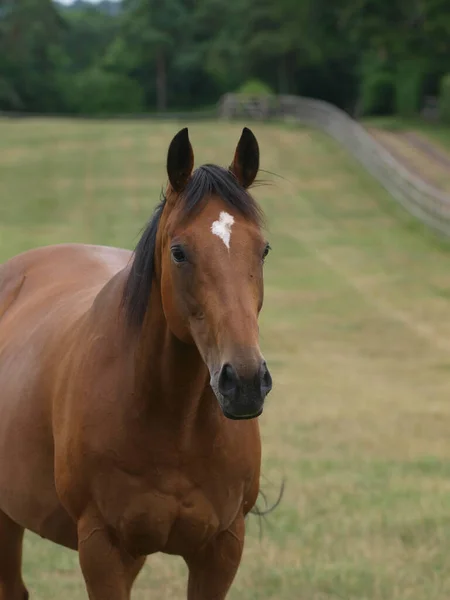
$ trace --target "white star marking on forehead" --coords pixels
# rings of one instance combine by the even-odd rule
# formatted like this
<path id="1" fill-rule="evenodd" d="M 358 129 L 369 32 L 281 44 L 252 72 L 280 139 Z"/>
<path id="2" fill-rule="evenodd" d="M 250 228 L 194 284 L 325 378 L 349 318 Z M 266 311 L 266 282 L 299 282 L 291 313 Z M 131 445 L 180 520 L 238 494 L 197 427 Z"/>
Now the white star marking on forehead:
<path id="1" fill-rule="evenodd" d="M 234 222 L 234 217 L 227 213 L 222 211 L 219 216 L 219 220 L 212 222 L 211 229 L 212 233 L 220 238 L 229 250 L 230 246 L 231 228 Z"/>

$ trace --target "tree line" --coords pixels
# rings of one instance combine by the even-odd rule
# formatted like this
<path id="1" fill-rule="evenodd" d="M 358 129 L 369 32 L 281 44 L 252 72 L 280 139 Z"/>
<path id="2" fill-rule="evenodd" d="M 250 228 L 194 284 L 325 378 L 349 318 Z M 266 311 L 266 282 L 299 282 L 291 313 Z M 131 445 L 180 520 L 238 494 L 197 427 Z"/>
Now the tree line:
<path id="1" fill-rule="evenodd" d="M 107 0 L 95 5 L 79 0 L 68 6 L 49 0 L 0 0 L 0 110 L 25 112 L 73 114 L 130 113 L 201 108 L 213 105 L 224 92 L 246 90 L 305 95 L 324 99 L 354 114 L 396 114 L 411 116 L 419 111 L 426 95 L 449 97 L 450 49 L 450 0 L 259 0 L 124 0 L 115 3 Z"/>

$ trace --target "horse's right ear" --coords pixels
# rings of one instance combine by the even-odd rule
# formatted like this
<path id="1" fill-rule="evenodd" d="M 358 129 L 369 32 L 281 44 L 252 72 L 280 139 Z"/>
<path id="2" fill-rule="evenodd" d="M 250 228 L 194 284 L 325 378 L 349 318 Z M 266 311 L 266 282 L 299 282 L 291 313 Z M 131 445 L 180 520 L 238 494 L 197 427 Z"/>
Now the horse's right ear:
<path id="1" fill-rule="evenodd" d="M 192 173 L 194 165 L 194 156 L 188 133 L 187 126 L 176 134 L 170 144 L 167 157 L 167 172 L 170 183 L 175 192 L 179 193 L 183 191 Z"/>

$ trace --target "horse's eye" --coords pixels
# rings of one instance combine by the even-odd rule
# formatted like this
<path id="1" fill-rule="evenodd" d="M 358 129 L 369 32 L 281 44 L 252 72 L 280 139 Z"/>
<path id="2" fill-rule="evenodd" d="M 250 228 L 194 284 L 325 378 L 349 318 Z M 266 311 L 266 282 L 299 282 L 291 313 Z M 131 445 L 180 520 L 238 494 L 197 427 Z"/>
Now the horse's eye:
<path id="1" fill-rule="evenodd" d="M 268 244 L 267 244 L 264 250 L 262 259 L 264 263 L 264 261 L 265 259 L 269 253 L 269 252 L 271 249 L 270 245 Z"/>
<path id="2" fill-rule="evenodd" d="M 179 246 L 175 246 L 171 248 L 171 252 L 173 260 L 177 263 L 181 263 L 186 261 L 187 259 L 186 255 L 183 249 Z"/>

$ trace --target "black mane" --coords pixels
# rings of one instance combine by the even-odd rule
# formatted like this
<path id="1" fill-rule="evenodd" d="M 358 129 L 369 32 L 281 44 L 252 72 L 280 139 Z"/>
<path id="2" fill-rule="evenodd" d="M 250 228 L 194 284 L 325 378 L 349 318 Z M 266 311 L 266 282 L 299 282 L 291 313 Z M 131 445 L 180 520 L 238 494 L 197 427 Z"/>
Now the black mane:
<path id="1" fill-rule="evenodd" d="M 215 165 L 208 164 L 197 168 L 194 172 L 181 196 L 183 215 L 187 216 L 193 213 L 201 204 L 205 197 L 212 195 L 218 196 L 231 207 L 240 212 L 244 217 L 260 226 L 262 225 L 262 211 L 249 193 L 239 183 L 231 171 Z M 149 301 L 154 271 L 154 256 L 157 233 L 161 215 L 167 199 L 163 196 L 146 227 L 135 249 L 133 262 L 124 288 L 123 303 L 128 323 L 133 326 L 142 327 Z"/>

